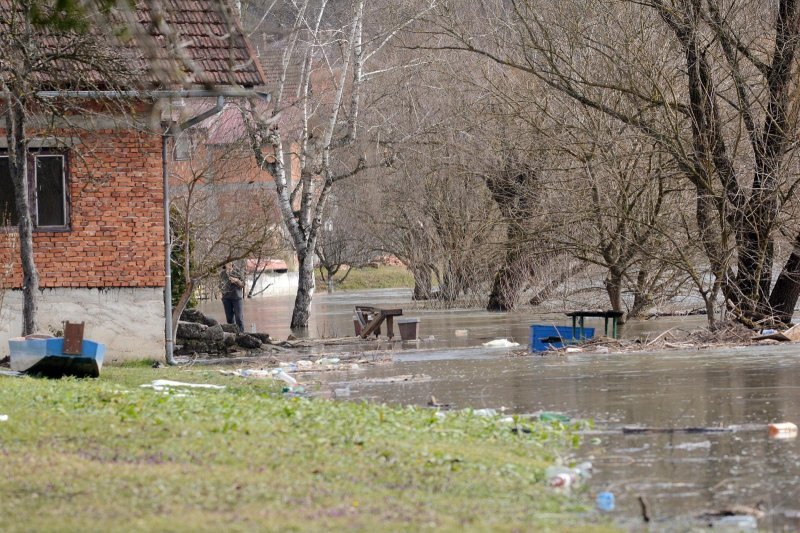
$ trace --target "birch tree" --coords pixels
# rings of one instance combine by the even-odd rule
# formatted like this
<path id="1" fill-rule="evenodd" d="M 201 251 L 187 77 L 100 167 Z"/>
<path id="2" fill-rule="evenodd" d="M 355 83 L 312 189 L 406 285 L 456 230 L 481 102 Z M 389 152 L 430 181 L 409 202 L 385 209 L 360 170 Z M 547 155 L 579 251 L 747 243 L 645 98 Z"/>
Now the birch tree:
<path id="1" fill-rule="evenodd" d="M 294 23 L 284 50 L 277 87 L 273 92 L 273 108 L 267 116 L 259 116 L 254 107 L 246 118 L 253 151 L 260 165 L 273 176 L 280 214 L 299 262 L 298 288 L 290 326 L 294 329 L 307 327 L 314 290 L 315 250 L 322 226 L 326 204 L 338 183 L 360 173 L 372 164 L 379 164 L 380 157 L 370 155 L 363 130 L 365 104 L 371 97 L 371 82 L 388 68 L 381 61 L 382 53 L 395 37 L 414 18 L 388 9 L 392 5 L 364 0 L 352 0 L 340 13 L 334 12 L 335 5 L 327 0 L 306 0 L 295 5 Z M 297 97 L 288 94 L 286 82 L 290 67 L 297 64 L 303 65 Z M 299 125 L 293 133 L 279 127 L 279 116 L 291 108 L 299 114 Z M 299 172 L 299 178 L 293 182 L 292 169 L 294 161 Z"/>

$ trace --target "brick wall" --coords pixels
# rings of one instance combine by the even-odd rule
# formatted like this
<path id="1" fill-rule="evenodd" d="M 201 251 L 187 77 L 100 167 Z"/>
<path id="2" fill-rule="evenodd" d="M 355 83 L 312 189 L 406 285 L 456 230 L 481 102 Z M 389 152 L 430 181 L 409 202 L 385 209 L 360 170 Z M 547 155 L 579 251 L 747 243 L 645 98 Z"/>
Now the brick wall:
<path id="1" fill-rule="evenodd" d="M 69 165 L 68 186 L 70 198 L 70 230 L 55 232 L 34 231 L 35 258 L 42 288 L 164 287 L 164 264 L 163 197 L 161 163 L 161 139 L 159 135 L 139 133 L 131 130 L 100 129 L 92 131 L 62 131 L 55 134 L 67 138 L 79 138 L 80 142 L 68 152 Z M 15 231 L 0 234 L 0 275 L 4 266 L 10 267 L 10 275 L 1 276 L 5 287 L 20 287 L 21 279 Z"/>

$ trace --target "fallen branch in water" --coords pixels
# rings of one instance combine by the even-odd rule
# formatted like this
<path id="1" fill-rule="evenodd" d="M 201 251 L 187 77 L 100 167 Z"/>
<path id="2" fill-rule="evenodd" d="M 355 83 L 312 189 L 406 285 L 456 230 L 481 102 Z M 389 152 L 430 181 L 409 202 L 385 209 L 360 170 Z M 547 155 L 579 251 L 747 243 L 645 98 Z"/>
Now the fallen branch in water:
<path id="1" fill-rule="evenodd" d="M 647 500 L 645 496 L 639 494 L 638 499 L 640 505 L 642 518 L 645 523 L 649 523 L 651 519 L 649 511 L 649 505 Z"/>
<path id="2" fill-rule="evenodd" d="M 686 433 L 692 434 L 715 433 L 726 433 L 735 431 L 735 428 L 722 428 L 700 427 L 666 428 L 638 427 L 622 427 L 622 434 L 663 434 Z"/>

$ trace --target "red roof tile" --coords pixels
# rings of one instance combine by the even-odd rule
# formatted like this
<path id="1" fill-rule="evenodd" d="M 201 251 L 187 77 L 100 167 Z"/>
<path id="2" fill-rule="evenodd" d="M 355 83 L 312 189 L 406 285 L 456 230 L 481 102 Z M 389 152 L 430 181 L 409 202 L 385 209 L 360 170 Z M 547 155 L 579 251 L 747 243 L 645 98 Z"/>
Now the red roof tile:
<path id="1" fill-rule="evenodd" d="M 174 85 L 235 85 L 250 87 L 267 83 L 260 61 L 255 55 L 231 7 L 223 0 L 162 0 L 159 18 L 149 9 L 157 3 L 139 0 L 133 14 L 140 26 L 130 31 L 134 38 L 123 41 L 107 28 L 93 27 L 85 41 L 94 40 L 93 45 L 114 53 L 117 60 L 128 61 L 128 69 L 140 73 L 136 80 L 127 84 L 150 88 Z M 75 83 L 96 86 L 101 85 L 116 86 L 119 82 L 104 80 L 108 75 L 94 70 L 84 62 L 61 60 L 39 76 L 43 86 L 76 88 Z M 42 49 L 49 53 L 76 41 L 75 34 L 61 33 L 52 29 L 42 29 L 35 38 Z M 18 5 L 12 0 L 0 0 L 0 32 L 8 31 L 13 6 Z M 112 23 L 121 24 L 125 17 L 123 12 L 116 12 L 111 15 Z M 180 52 L 176 54 L 168 51 L 176 45 Z M 160 18 L 163 25 L 153 23 Z M 168 37 L 162 30 L 168 28 Z"/>

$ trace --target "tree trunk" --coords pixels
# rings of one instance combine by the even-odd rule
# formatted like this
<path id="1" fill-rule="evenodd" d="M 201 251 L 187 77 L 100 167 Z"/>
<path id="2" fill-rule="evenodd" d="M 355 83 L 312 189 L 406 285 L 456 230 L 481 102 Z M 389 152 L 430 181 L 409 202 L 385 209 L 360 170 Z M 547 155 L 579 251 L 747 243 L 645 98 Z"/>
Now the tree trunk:
<path id="1" fill-rule="evenodd" d="M 414 278 L 414 288 L 412 298 L 412 300 L 430 300 L 432 289 L 432 281 L 431 270 L 425 265 L 412 269 L 412 273 Z"/>
<path id="2" fill-rule="evenodd" d="M 622 272 L 618 271 L 615 269 L 610 269 L 608 276 L 605 282 L 606 289 L 612 310 L 617 311 L 622 311 Z"/>
<path id="3" fill-rule="evenodd" d="M 524 269 L 521 268 L 519 254 L 509 250 L 505 263 L 495 274 L 492 287 L 487 304 L 487 311 L 512 311 L 516 306 L 520 295 L 528 278 L 527 273 L 523 274 Z M 508 257 L 513 254 L 516 257 Z"/>
<path id="4" fill-rule="evenodd" d="M 527 281 L 535 268 L 533 262 L 526 268 L 523 264 L 525 260 L 524 254 L 517 243 L 525 241 L 515 240 L 522 237 L 521 232 L 508 229 L 507 241 L 511 247 L 507 250 L 504 263 L 495 274 L 487 305 L 487 310 L 500 312 L 513 310 L 516 306 L 520 295 Z"/>
<path id="5" fill-rule="evenodd" d="M 308 327 L 308 323 L 310 316 L 310 308 L 313 296 L 315 286 L 314 273 L 314 254 L 311 252 L 306 252 L 298 255 L 299 264 L 298 281 L 298 287 L 291 322 L 290 329 L 304 329 Z"/>
<path id="6" fill-rule="evenodd" d="M 33 242 L 32 236 L 33 226 L 30 209 L 28 181 L 27 144 L 25 128 L 25 108 L 18 102 L 13 99 L 6 109 L 6 125 L 9 150 L 8 155 L 11 175 L 15 190 L 16 211 L 18 219 L 18 232 L 20 243 L 20 252 L 22 272 L 23 312 L 23 319 L 22 336 L 32 334 L 38 329 L 37 318 L 37 312 L 38 308 L 37 297 L 39 282 L 38 272 L 34 261 Z"/>
<path id="7" fill-rule="evenodd" d="M 784 324 L 790 324 L 800 293 L 800 233 L 795 237 L 794 247 L 775 284 L 770 295 L 769 304 L 772 314 L 776 320 Z"/>
<path id="8" fill-rule="evenodd" d="M 653 302 L 652 294 L 647 286 L 647 276 L 648 272 L 643 268 L 640 268 L 639 272 L 638 272 L 633 304 L 628 313 L 628 318 L 640 316 L 645 310 L 652 306 Z"/>
<path id="9" fill-rule="evenodd" d="M 173 308 L 172 317 L 172 341 L 174 347 L 177 335 L 178 324 L 181 315 L 188 303 L 196 285 L 196 280 L 193 278 L 189 278 L 177 303 Z"/>

